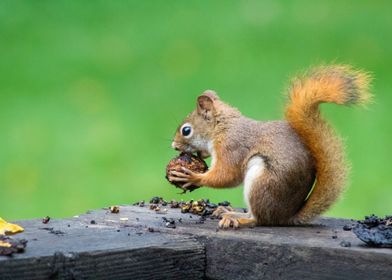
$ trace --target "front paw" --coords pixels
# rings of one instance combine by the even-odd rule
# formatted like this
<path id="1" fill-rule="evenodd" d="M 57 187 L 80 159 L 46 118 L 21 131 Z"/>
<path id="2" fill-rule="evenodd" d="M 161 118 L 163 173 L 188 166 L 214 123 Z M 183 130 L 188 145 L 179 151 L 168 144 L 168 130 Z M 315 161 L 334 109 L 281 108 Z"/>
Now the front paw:
<path id="1" fill-rule="evenodd" d="M 202 174 L 196 173 L 187 169 L 183 167 L 181 168 L 182 172 L 177 172 L 179 171 L 173 170 L 169 171 L 169 174 L 168 179 L 170 182 L 182 184 L 181 188 L 185 191 L 189 190 L 191 191 L 195 189 L 196 188 L 201 186 L 201 178 Z"/>

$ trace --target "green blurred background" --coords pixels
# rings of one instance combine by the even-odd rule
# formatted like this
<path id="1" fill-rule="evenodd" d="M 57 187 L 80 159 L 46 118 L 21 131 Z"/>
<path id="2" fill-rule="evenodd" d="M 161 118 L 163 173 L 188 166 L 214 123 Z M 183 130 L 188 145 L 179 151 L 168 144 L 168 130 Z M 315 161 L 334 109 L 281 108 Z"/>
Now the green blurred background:
<path id="1" fill-rule="evenodd" d="M 350 185 L 343 199 L 327 215 L 358 218 L 366 214 L 392 214 L 392 169 L 389 161 L 392 157 L 391 90 L 392 56 L 392 5 L 390 1 L 130 1 L 11 1 L 2 0 L 0 7 L 0 216 L 7 219 L 23 219 L 48 215 L 58 217 L 74 215 L 89 209 L 116 204 L 127 204 L 157 195 L 170 199 L 210 198 L 215 201 L 228 200 L 237 206 L 243 206 L 242 188 L 219 190 L 204 188 L 183 196 L 164 180 L 164 168 L 169 159 L 177 153 L 169 147 L 177 126 L 184 116 L 193 109 L 197 95 L 207 88 L 216 89 L 223 99 L 239 108 L 246 116 L 265 120 L 282 118 L 283 93 L 291 76 L 313 65 L 326 62 L 348 63 L 373 73 L 375 101 L 367 110 L 325 105 L 322 111 L 346 140 L 348 156 L 353 165 Z"/>

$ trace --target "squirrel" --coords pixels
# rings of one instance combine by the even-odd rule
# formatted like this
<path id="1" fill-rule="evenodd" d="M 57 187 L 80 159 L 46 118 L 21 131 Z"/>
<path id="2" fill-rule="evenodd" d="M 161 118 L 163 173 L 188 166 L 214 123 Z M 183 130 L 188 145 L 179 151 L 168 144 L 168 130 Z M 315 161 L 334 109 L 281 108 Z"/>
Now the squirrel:
<path id="1" fill-rule="evenodd" d="M 220 206 L 213 214 L 220 217 L 219 227 L 224 228 L 263 225 L 270 226 L 307 224 L 324 212 L 338 199 L 344 189 L 348 168 L 344 152 L 342 141 L 320 114 L 319 107 L 320 103 L 334 103 L 342 105 L 364 104 L 372 98 L 369 89 L 370 75 L 346 65 L 330 65 L 313 68 L 304 75 L 293 80 L 288 92 L 288 100 L 285 110 L 285 120 L 269 121 L 256 121 L 242 115 L 239 110 L 223 102 L 214 91 L 208 90 L 198 97 L 196 109 L 188 115 L 177 129 L 172 146 L 175 150 L 191 153 L 196 153 L 203 158 L 211 157 L 211 168 L 205 173 L 195 173 L 183 167 L 182 172 L 170 171 L 170 180 L 184 183 L 184 188 L 194 185 L 216 188 L 228 188 L 244 184 L 244 199 L 249 209 L 247 213 L 240 213 Z"/>

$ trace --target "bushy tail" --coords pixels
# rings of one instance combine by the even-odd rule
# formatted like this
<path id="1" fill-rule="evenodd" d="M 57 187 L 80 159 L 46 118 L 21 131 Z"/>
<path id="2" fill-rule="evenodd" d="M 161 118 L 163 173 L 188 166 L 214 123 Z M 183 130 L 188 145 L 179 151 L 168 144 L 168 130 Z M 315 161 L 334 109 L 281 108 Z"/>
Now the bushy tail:
<path id="1" fill-rule="evenodd" d="M 312 191 L 304 205 L 293 219 L 294 224 L 306 223 L 325 211 L 336 201 L 343 190 L 345 183 L 348 169 L 345 159 L 344 151 L 341 139 L 336 135 L 331 127 L 324 120 L 320 115 L 319 106 L 320 103 L 333 103 L 346 105 L 357 104 L 365 104 L 371 97 L 368 88 L 370 77 L 365 73 L 355 70 L 348 66 L 336 65 L 314 68 L 306 75 L 302 78 L 295 79 L 289 93 L 290 101 L 286 109 L 286 118 L 289 123 L 301 137 L 311 152 L 315 160 L 316 168 L 317 172 L 316 177 L 316 183 Z"/>

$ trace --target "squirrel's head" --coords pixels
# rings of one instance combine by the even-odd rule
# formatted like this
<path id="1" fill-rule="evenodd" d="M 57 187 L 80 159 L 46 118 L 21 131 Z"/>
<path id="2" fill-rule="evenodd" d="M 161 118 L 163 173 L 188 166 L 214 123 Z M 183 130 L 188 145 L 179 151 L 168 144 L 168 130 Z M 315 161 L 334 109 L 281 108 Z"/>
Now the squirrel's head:
<path id="1" fill-rule="evenodd" d="M 218 123 L 217 119 L 219 106 L 221 103 L 217 94 L 211 90 L 207 90 L 197 98 L 196 109 L 190 113 L 180 126 L 177 129 L 174 140 L 172 143 L 172 147 L 177 150 L 190 153 L 198 153 L 202 158 L 206 158 L 211 155 L 212 143 L 216 125 Z"/>

